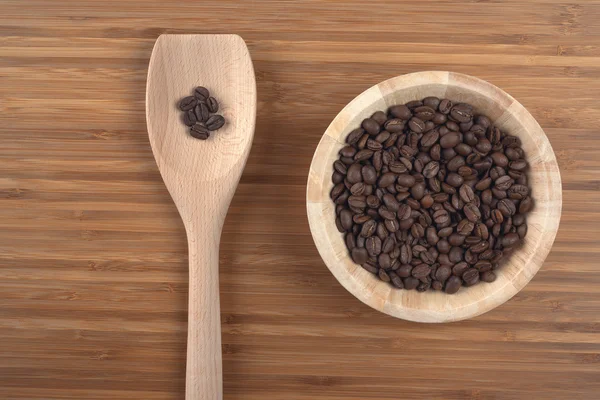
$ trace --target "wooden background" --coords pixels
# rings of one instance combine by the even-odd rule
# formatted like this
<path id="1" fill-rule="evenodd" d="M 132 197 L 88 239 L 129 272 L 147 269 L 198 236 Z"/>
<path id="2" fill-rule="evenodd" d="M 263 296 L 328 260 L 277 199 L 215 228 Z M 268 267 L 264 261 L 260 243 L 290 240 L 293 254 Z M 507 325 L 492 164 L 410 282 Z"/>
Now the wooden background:
<path id="1" fill-rule="evenodd" d="M 368 399 L 597 399 L 600 388 L 600 132 L 600 1 L 566 2 L 558 0 L 464 1 L 177 1 L 159 0 L 64 1 L 0 0 L 0 399 L 183 399 L 186 335 L 187 257 L 185 231 L 153 161 L 145 126 L 144 95 L 147 66 L 154 40 L 161 33 L 240 33 L 248 43 L 257 73 L 259 108 L 254 146 L 223 231 L 221 254 L 221 290 L 225 399 L 359 400 Z M 312 153 L 329 122 L 346 103 L 367 87 L 395 75 L 426 69 L 444 69 L 475 75 L 503 88 L 525 105 L 543 126 L 558 156 L 563 181 L 564 199 L 562 223 L 552 252 L 533 282 L 507 304 L 474 320 L 442 325 L 423 325 L 396 320 L 372 310 L 348 294 L 327 270 L 312 243 L 305 211 L 305 184 Z"/>

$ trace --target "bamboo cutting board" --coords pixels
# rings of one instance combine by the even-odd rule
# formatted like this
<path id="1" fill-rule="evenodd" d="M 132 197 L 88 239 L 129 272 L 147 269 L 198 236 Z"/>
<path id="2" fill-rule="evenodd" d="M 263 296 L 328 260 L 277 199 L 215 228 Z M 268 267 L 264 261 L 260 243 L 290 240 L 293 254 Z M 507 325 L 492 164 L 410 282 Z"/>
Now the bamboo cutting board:
<path id="1" fill-rule="evenodd" d="M 372 399 L 597 399 L 600 388 L 600 134 L 600 1 L 569 3 L 558 0 L 373 2 L 355 1 L 176 2 L 163 0 L 73 1 L 5 0 L 0 3 L 0 399 L 182 399 L 184 394 L 187 303 L 187 245 L 184 228 L 152 157 L 144 118 L 144 96 L 148 62 L 155 39 L 162 33 L 238 33 L 247 41 L 256 71 L 259 103 L 254 146 L 224 227 L 220 256 L 220 281 L 225 399 L 359 400 Z M 305 211 L 306 177 L 314 149 L 329 122 L 350 99 L 377 82 L 403 73 L 434 69 L 457 71 L 483 78 L 509 92 L 531 112 L 546 132 L 557 155 L 563 182 L 563 217 L 555 244 L 542 269 L 525 289 L 503 306 L 472 320 L 442 325 L 423 325 L 393 319 L 362 304 L 340 286 L 319 257 L 310 236 Z"/>

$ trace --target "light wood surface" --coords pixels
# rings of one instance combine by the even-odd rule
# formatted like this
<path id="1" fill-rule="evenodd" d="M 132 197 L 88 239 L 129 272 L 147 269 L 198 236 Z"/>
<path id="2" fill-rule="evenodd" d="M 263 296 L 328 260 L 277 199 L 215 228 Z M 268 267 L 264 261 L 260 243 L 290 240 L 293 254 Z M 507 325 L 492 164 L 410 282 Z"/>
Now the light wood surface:
<path id="1" fill-rule="evenodd" d="M 188 254 L 185 227 L 158 171 L 148 138 L 145 117 L 145 94 L 148 63 L 155 41 L 161 33 L 239 33 L 247 43 L 257 76 L 258 110 L 253 146 L 223 228 L 220 252 L 220 286 L 224 398 L 233 400 L 500 399 L 598 399 L 600 366 L 600 134 L 600 1 L 570 2 L 557 0 L 505 1 L 303 1 L 78 1 L 2 0 L 0 12 L 0 399 L 102 399 L 179 400 L 184 398 L 187 330 Z M 507 91 L 529 111 L 545 131 L 557 156 L 563 184 L 563 210 L 559 231 L 548 258 L 532 281 L 509 302 L 474 319 L 446 324 L 419 324 L 393 318 L 364 305 L 338 283 L 322 260 L 311 237 L 306 214 L 306 182 L 313 153 L 329 123 L 358 93 L 387 78 L 422 70 L 449 70 L 479 77 Z"/>
<path id="2" fill-rule="evenodd" d="M 189 257 L 188 327 L 186 377 L 186 400 L 217 400 L 223 398 L 219 293 L 219 242 L 226 214 L 240 178 L 250 150 L 254 133 L 256 113 L 256 87 L 253 66 L 243 39 L 236 35 L 166 35 L 157 38 L 149 64 L 146 97 L 146 115 L 150 142 L 159 170 L 186 227 Z M 225 118 L 226 124 L 204 141 L 195 139 L 189 133 L 189 129 L 181 121 L 181 112 L 177 106 L 181 98 L 187 96 L 198 86 L 205 86 L 219 102 L 218 114 Z"/>
<path id="3" fill-rule="evenodd" d="M 307 183 L 307 212 L 312 235 L 319 252 L 327 266 L 344 287 L 363 302 L 377 310 L 396 317 L 417 322 L 451 322 L 470 318 L 491 310 L 511 298 L 529 282 L 541 267 L 553 244 L 560 220 L 562 204 L 562 192 L 559 168 L 552 148 L 543 130 L 527 110 L 511 96 L 492 84 L 468 75 L 443 71 L 422 71 L 392 78 L 371 87 L 352 100 L 333 120 L 325 132 L 313 156 Z M 335 205 L 331 199 L 333 164 L 339 157 L 339 150 L 346 145 L 346 136 L 376 111 L 386 111 L 390 106 L 428 97 L 433 96 L 471 104 L 477 114 L 486 115 L 502 130 L 520 138 L 529 163 L 528 179 L 535 201 L 535 207 L 527 216 L 529 230 L 522 246 L 504 262 L 495 281 L 461 289 L 458 293 L 450 296 L 442 292 L 429 291 L 425 293 L 396 289 L 353 262 L 347 250 L 343 235 L 338 232 L 335 222 Z"/>

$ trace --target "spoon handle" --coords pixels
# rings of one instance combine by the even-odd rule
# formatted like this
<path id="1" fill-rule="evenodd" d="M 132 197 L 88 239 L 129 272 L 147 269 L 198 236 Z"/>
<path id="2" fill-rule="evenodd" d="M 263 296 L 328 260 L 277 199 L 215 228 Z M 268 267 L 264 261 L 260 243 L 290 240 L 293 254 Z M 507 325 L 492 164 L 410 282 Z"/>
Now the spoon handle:
<path id="1" fill-rule="evenodd" d="M 220 229 L 212 230 L 213 235 L 195 233 L 193 229 L 188 232 L 189 262 L 188 340 L 187 345 L 186 387 L 186 400 L 223 400 L 221 341 L 220 308 L 219 301 L 219 245 Z M 200 231 L 212 231 L 205 228 Z"/>

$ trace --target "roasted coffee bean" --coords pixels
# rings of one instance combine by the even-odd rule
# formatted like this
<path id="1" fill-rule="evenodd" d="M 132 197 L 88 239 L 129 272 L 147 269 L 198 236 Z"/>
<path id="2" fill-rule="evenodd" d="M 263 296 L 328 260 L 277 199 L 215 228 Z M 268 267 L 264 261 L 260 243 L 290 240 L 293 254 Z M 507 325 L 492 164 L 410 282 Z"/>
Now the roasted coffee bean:
<path id="1" fill-rule="evenodd" d="M 421 263 L 412 269 L 412 276 L 418 279 L 421 278 L 428 276 L 430 274 L 431 270 L 429 266 L 423 263 Z"/>
<path id="2" fill-rule="evenodd" d="M 208 139 L 210 137 L 210 133 L 208 129 L 201 123 L 198 122 L 192 126 L 190 130 L 190 135 L 195 138 L 197 139 L 204 140 Z"/>
<path id="3" fill-rule="evenodd" d="M 180 100 L 178 106 L 181 111 L 186 111 L 191 110 L 195 107 L 197 103 L 197 99 L 193 96 L 189 96 Z"/>
<path id="4" fill-rule="evenodd" d="M 480 278 L 482 281 L 490 283 L 495 281 L 496 279 L 496 275 L 494 272 L 490 271 L 485 271 L 487 272 L 483 272 L 480 274 Z"/>
<path id="5" fill-rule="evenodd" d="M 479 273 L 480 272 L 475 269 L 471 268 L 465 271 L 462 276 L 463 282 L 464 282 L 466 286 L 472 286 L 479 282 Z"/>
<path id="6" fill-rule="evenodd" d="M 516 233 L 507 233 L 502 239 L 502 245 L 504 248 L 508 248 L 512 247 L 517 244 L 520 240 L 520 236 Z"/>
<path id="7" fill-rule="evenodd" d="M 521 200 L 525 198 L 529 194 L 529 190 L 527 186 L 526 185 L 518 184 L 513 184 L 508 190 L 508 197 L 512 199 Z"/>
<path id="8" fill-rule="evenodd" d="M 448 255 L 450 261 L 456 263 L 462 260 L 463 259 L 464 251 L 462 248 L 458 247 L 451 247 L 450 251 Z"/>
<path id="9" fill-rule="evenodd" d="M 461 186 L 464 182 L 464 181 L 463 177 L 456 173 L 453 172 L 447 175 L 446 180 L 445 180 L 447 184 L 455 188 L 457 188 Z"/>
<path id="10" fill-rule="evenodd" d="M 360 182 L 363 180 L 362 173 L 362 166 L 358 163 L 356 163 L 347 168 L 347 177 L 348 181 L 352 184 Z M 338 170 L 338 172 L 342 172 L 340 171 Z"/>
<path id="11" fill-rule="evenodd" d="M 364 134 L 365 132 L 362 128 L 358 128 L 350 132 L 346 138 L 346 143 L 350 144 L 351 145 L 355 145 L 361 138 Z"/>
<path id="12" fill-rule="evenodd" d="M 382 242 L 380 238 L 376 236 L 370 236 L 365 242 L 365 246 L 368 252 L 369 256 L 374 257 L 378 256 L 382 251 Z"/>
<path id="13" fill-rule="evenodd" d="M 521 201 L 519 207 L 519 213 L 524 214 L 531 210 L 533 207 L 533 202 L 532 197 L 528 196 L 522 200 Z"/>
<path id="14" fill-rule="evenodd" d="M 491 270 L 492 269 L 492 265 L 491 262 L 485 260 L 481 260 L 476 263 L 475 263 L 474 267 L 480 272 L 486 272 Z"/>
<path id="15" fill-rule="evenodd" d="M 351 252 L 351 255 L 354 262 L 361 265 L 366 263 L 368 259 L 369 256 L 367 250 L 364 248 L 355 247 Z"/>
<path id="16" fill-rule="evenodd" d="M 510 161 L 509 166 L 509 168 L 514 170 L 521 171 L 527 168 L 527 162 L 524 160 L 516 160 L 514 161 Z"/>
<path id="17" fill-rule="evenodd" d="M 459 132 L 451 132 L 439 138 L 439 143 L 442 149 L 445 149 L 452 148 L 460 143 L 461 139 L 460 134 Z"/>
<path id="18" fill-rule="evenodd" d="M 517 234 L 519 235 L 520 239 L 524 239 L 525 235 L 526 236 L 528 229 L 528 225 L 526 224 L 521 224 L 517 229 Z"/>
<path id="19" fill-rule="evenodd" d="M 365 118 L 362 123 L 362 127 L 369 135 L 374 136 L 378 134 L 380 132 L 381 128 L 380 124 L 378 122 L 371 118 Z"/>
<path id="20" fill-rule="evenodd" d="M 204 123 L 207 123 L 210 116 L 210 113 L 208 107 L 205 102 L 201 102 L 196 105 L 196 106 L 194 110 L 197 120 Z"/>
<path id="21" fill-rule="evenodd" d="M 499 211 L 501 212 L 504 217 L 509 217 L 515 214 L 517 210 L 515 204 L 509 199 L 503 199 L 499 201 L 497 206 Z"/>
<path id="22" fill-rule="evenodd" d="M 460 198 L 466 203 L 470 203 L 474 201 L 475 199 L 475 195 L 472 188 L 469 186 L 464 184 L 460 187 L 459 192 Z"/>
<path id="23" fill-rule="evenodd" d="M 477 222 L 481 217 L 481 213 L 478 207 L 472 202 L 465 204 L 465 205 L 463 209 L 464 214 L 467 219 L 472 222 Z"/>
<path id="24" fill-rule="evenodd" d="M 185 125 L 190 127 L 194 125 L 197 121 L 196 115 L 195 114 L 193 110 L 188 110 L 183 113 L 183 121 Z"/>
<path id="25" fill-rule="evenodd" d="M 335 184 L 341 183 L 345 180 L 344 179 L 345 176 L 337 171 L 333 171 L 335 172 L 332 175 L 332 182 Z"/>
<path id="26" fill-rule="evenodd" d="M 438 109 L 440 113 L 445 114 L 449 114 L 453 106 L 453 103 L 448 99 L 442 99 L 439 104 Z"/>
<path id="27" fill-rule="evenodd" d="M 379 142 L 373 139 L 368 139 L 366 145 L 367 149 L 374 151 L 377 151 L 382 149 L 383 147 L 383 145 Z"/>
<path id="28" fill-rule="evenodd" d="M 398 118 L 404 120 L 408 120 L 412 117 L 412 113 L 409 108 L 405 105 L 398 105 L 390 107 L 389 112 L 393 117 Z"/>
<path id="29" fill-rule="evenodd" d="M 409 120 L 408 125 L 411 130 L 416 133 L 420 133 L 424 131 L 425 127 L 425 122 L 420 119 L 416 117 L 414 117 Z"/>
<path id="30" fill-rule="evenodd" d="M 210 97 L 210 93 L 208 89 L 204 87 L 200 86 L 199 86 L 194 89 L 194 95 L 198 100 L 199 101 L 203 101 L 205 102 Z"/>
<path id="31" fill-rule="evenodd" d="M 210 131 L 214 131 L 219 129 L 224 126 L 225 122 L 225 120 L 223 116 L 215 114 L 209 117 L 206 122 L 206 126 Z"/>
<path id="32" fill-rule="evenodd" d="M 360 234 L 363 237 L 367 238 L 373 235 L 375 232 L 377 224 L 374 220 L 369 220 L 363 224 Z"/>
<path id="33" fill-rule="evenodd" d="M 357 196 L 362 196 L 365 192 L 365 187 L 367 186 L 363 183 L 361 182 L 357 182 L 359 183 L 355 183 L 350 189 L 351 194 Z"/>
<path id="34" fill-rule="evenodd" d="M 478 243 L 474 244 L 470 247 L 470 251 L 475 254 L 479 254 L 488 249 L 489 245 L 489 242 L 488 242 L 479 238 L 476 239 L 480 240 Z"/>
<path id="35" fill-rule="evenodd" d="M 209 97 L 207 100 L 207 104 L 208 108 L 211 113 L 216 113 L 219 109 L 219 104 L 217 100 L 213 97 Z"/>
<path id="36" fill-rule="evenodd" d="M 393 173 L 389 172 L 384 174 L 379 178 L 378 182 L 378 186 L 384 188 L 388 187 L 396 182 L 397 177 L 398 176 Z"/>
<path id="37" fill-rule="evenodd" d="M 436 161 L 430 161 L 424 168 L 422 174 L 423 172 L 424 177 L 430 179 L 430 178 L 434 178 L 438 173 L 440 167 L 438 162 Z"/>
<path id="38" fill-rule="evenodd" d="M 389 147 L 394 145 L 397 139 L 398 134 L 396 133 L 391 134 L 390 132 L 386 131 L 381 131 L 375 138 L 375 140 L 383 144 L 385 148 L 389 148 Z"/>
<path id="39" fill-rule="evenodd" d="M 391 219 L 386 219 L 384 223 L 388 231 L 394 233 L 392 232 L 396 232 L 399 228 L 399 224 L 397 220 L 396 219 L 390 220 Z"/>
<path id="40" fill-rule="evenodd" d="M 397 118 L 388 120 L 384 123 L 384 127 L 388 132 L 393 133 L 401 132 L 404 128 L 406 123 L 404 120 Z"/>
<path id="41" fill-rule="evenodd" d="M 454 294 L 458 292 L 462 285 L 462 281 L 459 277 L 455 276 L 451 276 L 446 282 L 444 291 L 448 294 Z"/>
<path id="42" fill-rule="evenodd" d="M 453 106 L 450 112 L 450 116 L 455 120 L 459 122 L 466 122 L 471 120 L 473 116 L 472 111 L 472 107 L 469 105 L 464 103 L 460 103 Z"/>
<path id="43" fill-rule="evenodd" d="M 397 215 L 400 220 L 406 220 L 410 218 L 411 216 L 411 212 L 412 210 L 410 206 L 406 204 L 400 204 L 398 208 Z"/>

